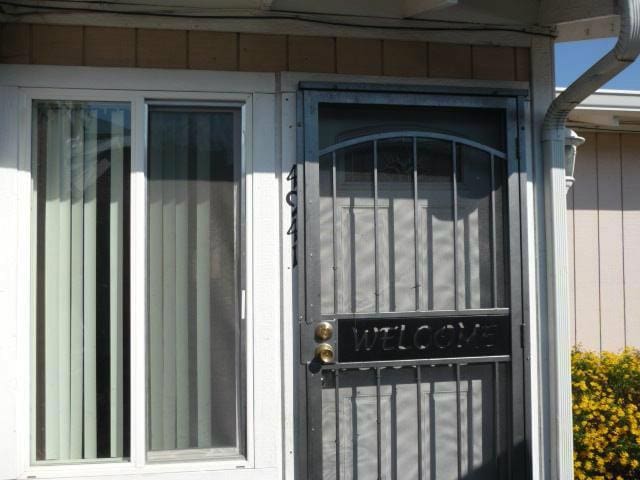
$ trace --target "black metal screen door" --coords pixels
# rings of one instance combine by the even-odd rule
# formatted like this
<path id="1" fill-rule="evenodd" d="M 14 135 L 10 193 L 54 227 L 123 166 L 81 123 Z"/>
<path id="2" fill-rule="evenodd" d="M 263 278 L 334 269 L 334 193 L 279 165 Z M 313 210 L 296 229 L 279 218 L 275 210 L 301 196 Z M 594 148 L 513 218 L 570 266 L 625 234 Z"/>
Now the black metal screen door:
<path id="1" fill-rule="evenodd" d="M 524 373 L 521 328 L 523 323 L 520 248 L 520 172 L 517 151 L 518 95 L 490 96 L 332 90 L 319 84 L 301 88 L 300 101 L 303 130 L 300 141 L 304 155 L 299 170 L 303 175 L 299 205 L 305 228 L 299 229 L 304 252 L 300 257 L 300 353 L 299 478 L 356 480 L 409 479 L 521 479 L 527 476 L 524 422 Z"/>

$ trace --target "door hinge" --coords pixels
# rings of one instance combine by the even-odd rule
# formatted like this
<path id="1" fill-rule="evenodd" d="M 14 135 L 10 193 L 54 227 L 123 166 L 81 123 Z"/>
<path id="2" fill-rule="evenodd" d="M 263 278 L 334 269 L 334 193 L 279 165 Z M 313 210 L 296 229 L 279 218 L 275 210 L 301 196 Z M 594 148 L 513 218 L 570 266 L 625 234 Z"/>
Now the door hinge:
<path id="1" fill-rule="evenodd" d="M 525 349 L 526 341 L 526 328 L 527 324 L 523 323 L 524 324 L 520 324 L 520 332 L 521 348 L 524 349 Z"/>

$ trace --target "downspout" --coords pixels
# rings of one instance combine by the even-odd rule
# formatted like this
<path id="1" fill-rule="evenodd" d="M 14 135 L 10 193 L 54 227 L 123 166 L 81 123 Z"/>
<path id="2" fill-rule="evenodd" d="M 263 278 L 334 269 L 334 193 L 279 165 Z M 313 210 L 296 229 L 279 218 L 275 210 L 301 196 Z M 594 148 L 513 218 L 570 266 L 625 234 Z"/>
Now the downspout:
<path id="1" fill-rule="evenodd" d="M 546 114 L 542 131 L 545 195 L 545 221 L 547 248 L 547 280 L 548 298 L 550 405 L 549 419 L 551 447 L 550 456 L 551 480 L 573 480 L 573 441 L 571 375 L 570 353 L 571 349 L 571 334 L 568 307 L 569 292 L 566 205 L 565 154 L 565 123 L 570 112 L 584 100 L 634 61 L 640 53 L 640 0 L 618 0 L 618 7 L 621 25 L 618 41 L 614 48 L 590 68 L 553 101 Z"/>

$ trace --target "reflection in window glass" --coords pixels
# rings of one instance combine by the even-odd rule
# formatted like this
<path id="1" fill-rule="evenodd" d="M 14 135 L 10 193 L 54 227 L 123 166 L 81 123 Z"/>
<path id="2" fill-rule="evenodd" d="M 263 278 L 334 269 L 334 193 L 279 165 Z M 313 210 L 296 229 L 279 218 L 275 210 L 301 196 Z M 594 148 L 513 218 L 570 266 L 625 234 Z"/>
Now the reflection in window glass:
<path id="1" fill-rule="evenodd" d="M 35 102 L 33 119 L 33 171 L 35 175 L 35 219 L 36 232 L 34 273 L 35 287 L 35 352 L 33 387 L 34 403 L 32 440 L 35 460 L 60 461 L 128 457 L 129 448 L 129 234 L 130 114 L 127 104 L 72 102 Z"/>
<path id="2" fill-rule="evenodd" d="M 469 309 L 500 307 L 504 306 L 504 242 L 502 237 L 504 217 L 502 210 L 503 201 L 499 194 L 492 192 L 492 183 L 496 183 L 494 189 L 502 194 L 503 160 L 494 157 L 494 182 L 492 182 L 492 155 L 478 149 L 460 145 L 458 149 L 458 159 L 461 175 L 457 183 L 458 207 L 457 238 L 458 252 L 458 294 L 461 307 Z M 496 276 L 494 284 L 494 268 Z M 496 227 L 494 233 L 492 225 Z"/>
<path id="3" fill-rule="evenodd" d="M 148 204 L 149 225 L 148 246 L 148 448 L 151 454 L 158 451 L 194 449 L 218 449 L 221 455 L 240 454 L 241 444 L 240 326 L 238 293 L 240 288 L 239 199 L 240 111 L 236 109 L 217 109 L 151 106 L 149 110 Z"/>
<path id="4" fill-rule="evenodd" d="M 506 285 L 504 159 L 485 150 L 468 146 L 459 141 L 430 138 L 425 134 L 412 135 L 393 137 L 386 135 L 351 146 L 331 150 L 320 158 L 320 237 L 322 313 L 373 313 L 490 308 L 507 306 Z"/>
<path id="5" fill-rule="evenodd" d="M 453 171 L 452 142 L 430 139 L 418 139 L 417 144 L 418 208 L 418 250 L 420 281 L 420 308 L 426 310 L 451 310 L 455 309 L 454 239 L 453 218 Z"/>
<path id="6" fill-rule="evenodd" d="M 378 203 L 377 214 L 378 229 L 379 307 L 380 311 L 394 312 L 416 310 L 416 282 L 414 204 L 414 171 L 413 138 L 395 138 L 378 141 Z"/>
<path id="7" fill-rule="evenodd" d="M 320 225 L 321 261 L 322 312 L 339 312 L 371 311 L 375 309 L 375 260 L 373 239 L 373 143 L 369 142 L 345 148 L 324 156 L 320 160 Z M 332 197 L 335 190 L 335 204 Z"/>

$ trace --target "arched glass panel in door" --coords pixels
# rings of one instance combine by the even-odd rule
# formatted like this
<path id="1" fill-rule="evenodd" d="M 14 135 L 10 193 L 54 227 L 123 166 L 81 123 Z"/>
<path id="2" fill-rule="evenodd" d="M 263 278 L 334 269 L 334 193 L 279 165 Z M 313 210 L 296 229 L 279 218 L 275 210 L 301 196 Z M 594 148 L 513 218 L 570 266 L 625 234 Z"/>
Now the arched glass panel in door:
<path id="1" fill-rule="evenodd" d="M 505 221 L 504 200 L 505 154 L 492 148 L 456 136 L 416 131 L 401 131 L 363 136 L 343 141 L 320 151 L 320 235 L 322 314 L 413 312 L 498 308 L 507 307 L 505 264 Z"/>

